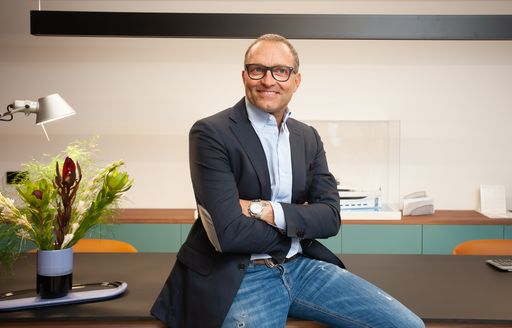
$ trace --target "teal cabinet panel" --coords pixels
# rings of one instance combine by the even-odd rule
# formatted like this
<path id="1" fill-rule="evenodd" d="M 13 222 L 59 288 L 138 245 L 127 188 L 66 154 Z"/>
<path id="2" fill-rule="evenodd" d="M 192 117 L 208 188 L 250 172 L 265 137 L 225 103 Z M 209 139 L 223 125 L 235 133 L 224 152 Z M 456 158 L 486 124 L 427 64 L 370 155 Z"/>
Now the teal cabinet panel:
<path id="1" fill-rule="evenodd" d="M 423 254 L 451 254 L 454 247 L 460 243 L 468 240 L 479 239 L 503 239 L 503 226 L 485 225 L 424 225 L 423 230 Z"/>
<path id="2" fill-rule="evenodd" d="M 324 245 L 335 254 L 338 254 L 342 252 L 341 234 L 341 230 L 337 235 L 326 239 L 318 239 L 318 241 L 322 243 Z"/>
<path id="3" fill-rule="evenodd" d="M 506 226 L 504 226 L 504 238 L 507 239 L 512 239 L 512 226 L 508 225 Z"/>
<path id="4" fill-rule="evenodd" d="M 106 225 L 98 224 L 88 230 L 84 237 L 85 238 L 101 238 L 102 232 L 104 230 L 106 230 L 108 225 Z M 103 237 L 106 238 L 108 237 Z"/>
<path id="5" fill-rule="evenodd" d="M 342 228 L 342 252 L 346 254 L 348 253 L 377 254 L 421 254 L 422 249 L 421 234 L 422 232 L 421 225 L 375 225 L 344 225 Z"/>
<path id="6" fill-rule="evenodd" d="M 192 225 L 193 224 L 181 224 L 181 244 L 183 244 L 188 236 L 189 232 L 190 232 Z"/>
<path id="7" fill-rule="evenodd" d="M 474 239 L 512 239 L 512 226 L 467 225 L 376 225 L 347 224 L 342 226 L 341 230 L 336 236 L 326 239 L 319 239 L 319 241 L 335 253 L 353 253 L 394 254 L 451 254 L 452 249 L 458 244 L 464 241 Z M 177 252 L 186 239 L 193 224 L 104 224 L 93 228 L 87 234 L 86 238 L 109 238 L 127 241 L 133 245 L 141 252 Z"/>
<path id="8" fill-rule="evenodd" d="M 121 240 L 125 241 L 133 245 L 140 252 L 177 252 L 181 244 L 181 225 L 177 224 L 114 224 L 112 225 L 105 225 L 101 227 L 101 238 L 107 238 Z"/>

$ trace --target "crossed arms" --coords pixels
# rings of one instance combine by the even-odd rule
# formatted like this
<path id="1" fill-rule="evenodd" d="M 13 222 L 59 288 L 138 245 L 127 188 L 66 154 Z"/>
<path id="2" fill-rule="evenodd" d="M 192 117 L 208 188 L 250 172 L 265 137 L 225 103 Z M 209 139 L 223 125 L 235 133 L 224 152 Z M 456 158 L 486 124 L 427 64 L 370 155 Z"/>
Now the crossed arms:
<path id="1" fill-rule="evenodd" d="M 210 118 L 199 121 L 192 127 L 189 137 L 190 167 L 196 202 L 208 211 L 222 252 L 257 254 L 265 253 L 277 258 L 283 258 L 289 250 L 292 236 L 304 239 L 325 238 L 337 234 L 340 226 L 339 199 L 334 179 L 328 170 L 323 146 L 317 133 L 313 128 L 300 125 L 303 140 L 299 147 L 304 147 L 304 163 L 293 160 L 292 165 L 302 167 L 300 179 L 295 179 L 295 167 L 294 172 L 292 204 L 281 203 L 287 227 L 283 230 L 274 227 L 272 206 L 265 212 L 261 220 L 249 217 L 247 209 L 251 199 L 268 199 L 270 191 L 261 181 L 265 180 L 261 172 L 269 173 L 265 164 L 258 172 L 257 165 L 248 156 L 243 140 L 231 129 Z M 252 149 L 251 151 L 259 152 L 263 159 L 260 163 L 265 163 L 263 149 Z"/>

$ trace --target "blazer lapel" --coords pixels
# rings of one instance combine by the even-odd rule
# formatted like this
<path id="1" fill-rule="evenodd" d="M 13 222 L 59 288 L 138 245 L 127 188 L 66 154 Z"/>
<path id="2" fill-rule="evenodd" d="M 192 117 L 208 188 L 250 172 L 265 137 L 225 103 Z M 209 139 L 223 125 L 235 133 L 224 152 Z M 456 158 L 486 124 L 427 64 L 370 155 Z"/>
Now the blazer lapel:
<path id="1" fill-rule="evenodd" d="M 231 117 L 233 124 L 231 124 L 231 129 L 238 139 L 254 168 L 258 177 L 261 189 L 263 193 L 261 196 L 264 199 L 270 199 L 271 195 L 271 189 L 269 172 L 264 151 L 259 139 L 248 118 L 244 99 L 243 99 L 235 105 Z"/>
<path id="2" fill-rule="evenodd" d="M 306 182 L 306 176 L 305 171 L 307 174 L 305 159 L 305 149 L 303 136 L 297 128 L 293 119 L 288 119 L 287 126 L 290 132 L 290 144 L 292 163 L 292 173 L 293 177 L 292 188 L 292 202 L 295 202 L 300 190 L 305 186 Z"/>

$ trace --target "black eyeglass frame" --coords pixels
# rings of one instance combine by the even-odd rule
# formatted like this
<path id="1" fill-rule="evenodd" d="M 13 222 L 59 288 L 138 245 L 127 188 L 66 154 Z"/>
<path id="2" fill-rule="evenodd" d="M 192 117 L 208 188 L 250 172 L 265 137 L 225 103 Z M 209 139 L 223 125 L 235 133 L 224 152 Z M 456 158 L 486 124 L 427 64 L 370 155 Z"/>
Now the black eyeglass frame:
<path id="1" fill-rule="evenodd" d="M 295 68 L 290 66 L 282 65 L 278 65 L 272 66 L 270 67 L 259 64 L 245 64 L 245 69 L 249 78 L 253 80 L 259 80 L 263 79 L 266 75 L 268 71 L 270 71 L 272 76 L 276 81 L 281 82 L 287 82 L 290 78 L 293 72 L 294 74 L 295 72 Z M 288 76 L 285 80 L 279 79 L 274 76 L 274 71 L 272 70 L 276 68 L 285 68 L 289 70 Z M 257 66 L 263 69 L 264 69 L 263 75 L 259 78 L 252 78 L 249 72 L 249 67 L 251 66 Z"/>

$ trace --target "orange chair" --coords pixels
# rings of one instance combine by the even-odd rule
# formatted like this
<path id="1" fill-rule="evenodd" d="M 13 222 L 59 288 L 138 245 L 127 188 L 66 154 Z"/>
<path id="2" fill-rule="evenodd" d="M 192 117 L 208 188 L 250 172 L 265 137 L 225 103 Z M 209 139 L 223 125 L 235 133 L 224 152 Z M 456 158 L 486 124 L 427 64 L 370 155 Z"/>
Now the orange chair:
<path id="1" fill-rule="evenodd" d="M 512 255 L 512 240 L 492 239 L 483 239 L 481 240 L 472 240 L 463 242 L 455 247 L 452 252 L 455 255 Z"/>
<path id="2" fill-rule="evenodd" d="M 137 249 L 129 243 L 123 241 L 108 239 L 97 239 L 81 238 L 73 247 L 73 252 L 77 253 L 92 252 L 114 252 L 133 253 L 137 252 Z"/>

